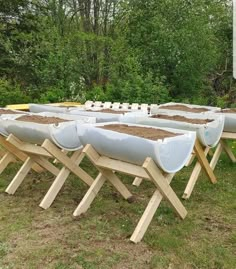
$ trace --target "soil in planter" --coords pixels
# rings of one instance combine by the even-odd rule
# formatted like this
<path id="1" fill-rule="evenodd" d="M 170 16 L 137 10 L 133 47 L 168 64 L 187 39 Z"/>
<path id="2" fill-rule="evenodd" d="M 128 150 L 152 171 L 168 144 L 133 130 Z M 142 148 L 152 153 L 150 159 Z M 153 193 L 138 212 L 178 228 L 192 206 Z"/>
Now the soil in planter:
<path id="1" fill-rule="evenodd" d="M 213 121 L 214 120 L 206 119 L 197 119 L 187 118 L 183 116 L 177 115 L 171 116 L 167 115 L 163 115 L 159 114 L 160 115 L 155 115 L 151 116 L 151 118 L 160 119 L 165 119 L 175 121 L 185 122 L 195 124 L 205 124 Z"/>
<path id="2" fill-rule="evenodd" d="M 19 112 L 8 109 L 0 109 L 0 115 L 5 114 L 24 114 L 24 112 L 20 112 L 19 110 Z"/>
<path id="3" fill-rule="evenodd" d="M 236 113 L 236 109 L 224 109 L 219 112 L 226 113 Z"/>
<path id="4" fill-rule="evenodd" d="M 71 120 L 66 120 L 61 118 L 53 117 L 48 117 L 33 115 L 24 115 L 26 116 L 22 116 L 16 119 L 16 120 L 20 121 L 31 122 L 43 124 L 58 124 L 58 123 L 70 121 Z"/>
<path id="5" fill-rule="evenodd" d="M 156 141 L 156 140 L 170 137 L 174 137 L 182 134 L 179 134 L 170 132 L 160 129 L 153 128 L 149 127 L 129 126 L 124 124 L 109 124 L 111 125 L 107 125 L 99 127 L 97 128 L 101 128 L 104 129 L 118 132 L 140 137 Z"/>
<path id="6" fill-rule="evenodd" d="M 109 109 L 103 109 L 99 110 L 87 110 L 85 111 L 96 112 L 108 113 L 119 114 L 123 114 L 127 112 L 131 112 L 129 111 L 120 111 Z"/>
<path id="7" fill-rule="evenodd" d="M 203 108 L 193 108 L 183 105 L 166 105 L 164 106 L 160 106 L 160 109 L 178 110 L 189 112 L 198 113 L 209 111 L 209 109 Z"/>

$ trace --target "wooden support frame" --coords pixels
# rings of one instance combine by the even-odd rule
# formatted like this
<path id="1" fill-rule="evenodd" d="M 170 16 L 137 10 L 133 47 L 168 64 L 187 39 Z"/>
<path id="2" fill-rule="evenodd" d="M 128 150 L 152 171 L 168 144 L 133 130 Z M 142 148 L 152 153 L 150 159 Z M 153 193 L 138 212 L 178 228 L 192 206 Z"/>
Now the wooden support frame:
<path id="1" fill-rule="evenodd" d="M 205 148 L 201 145 L 198 139 L 196 139 L 193 152 L 189 160 L 188 161 L 185 166 L 189 166 L 192 162 L 193 158 L 197 157 L 198 161 L 195 166 L 193 170 L 189 179 L 183 195 L 182 197 L 183 199 L 187 199 L 190 197 L 199 176 L 202 168 L 203 168 L 207 175 L 210 181 L 214 184 L 217 182 L 216 178 L 213 172 L 212 166 L 211 162 L 210 165 L 206 157 L 209 152 L 210 148 L 209 147 L 205 147 Z M 133 182 L 133 185 L 138 186 L 142 183 L 142 178 L 138 177 L 136 177 Z"/>
<path id="2" fill-rule="evenodd" d="M 73 153 L 71 157 L 68 157 L 66 152 L 61 151 L 57 146 L 47 139 L 44 142 L 41 146 L 36 145 L 29 143 L 20 141 L 20 140 L 12 135 L 9 139 L 8 143 L 16 148 L 19 152 L 28 156 L 19 170 L 5 191 L 9 194 L 14 194 L 25 178 L 34 165 L 36 165 L 43 168 L 51 173 L 56 176 L 54 181 L 40 205 L 41 207 L 45 209 L 50 207 L 71 172 L 78 176 L 85 183 L 90 186 L 94 182 L 93 178 L 89 175 L 81 168 L 79 166 L 84 156 L 82 150 L 78 150 Z M 61 169 L 57 168 L 53 163 L 54 158 L 64 166 Z"/>
<path id="3" fill-rule="evenodd" d="M 224 132 L 223 132 L 221 136 L 221 138 L 219 142 L 211 159 L 210 163 L 208 167 L 208 172 L 209 170 L 211 174 L 207 173 L 207 174 L 213 184 L 216 183 L 216 179 L 213 178 L 215 177 L 212 177 L 212 170 L 213 172 L 215 168 L 222 152 L 225 151 L 228 156 L 232 162 L 236 163 L 236 159 L 231 149 L 228 145 L 227 143 L 227 139 L 229 139 L 236 140 L 236 133 Z M 189 198 L 192 192 L 198 178 L 200 174 L 202 167 L 204 168 L 206 166 L 201 166 L 203 165 L 198 162 L 197 162 L 192 172 L 189 180 L 182 197 L 185 199 Z M 210 149 L 206 147 L 204 153 L 206 157 Z M 209 168 L 210 165 L 210 171 Z"/>
<path id="4" fill-rule="evenodd" d="M 13 136 L 11 135 L 7 138 L 0 135 L 0 144 L 5 150 L 5 152 L 0 161 L 0 174 L 4 171 L 9 164 L 16 161 L 16 160 L 20 161 L 25 162 L 28 156 L 28 155 L 20 150 L 13 144 L 9 141 L 11 140 Z M 40 173 L 44 171 L 44 169 L 38 165 L 36 164 L 35 163 L 32 167 L 32 168 L 35 172 Z"/>
<path id="5" fill-rule="evenodd" d="M 211 182 L 211 183 L 215 184 L 217 181 L 216 177 L 213 172 L 212 165 L 208 162 L 207 158 L 208 152 L 209 154 L 210 148 L 208 147 L 203 147 L 199 141 L 200 140 L 196 139 L 194 147 L 194 152 L 198 160 L 193 169 L 190 177 L 187 184 L 182 197 L 184 199 L 189 199 L 191 195 L 195 185 L 199 177 L 201 170 L 203 169 Z"/>
<path id="6" fill-rule="evenodd" d="M 183 219 L 186 217 L 187 212 L 183 205 L 173 190 L 170 186 L 171 179 L 173 178 L 174 174 L 164 174 L 157 166 L 152 159 L 148 157 L 145 161 L 142 166 L 140 166 L 122 161 L 109 158 L 108 157 L 99 155 L 91 145 L 88 145 L 82 150 L 100 172 L 99 174 L 76 209 L 73 214 L 74 216 L 78 216 L 87 211 L 99 191 L 106 181 L 110 181 L 119 193 L 127 200 L 131 200 L 132 195 L 127 188 L 116 175 L 115 172 L 119 172 L 141 178 L 147 179 L 152 181 L 155 187 L 155 191 L 146 208 L 143 214 L 130 239 L 134 243 L 141 241 L 153 217 L 163 198 L 167 200 L 179 216 Z"/>

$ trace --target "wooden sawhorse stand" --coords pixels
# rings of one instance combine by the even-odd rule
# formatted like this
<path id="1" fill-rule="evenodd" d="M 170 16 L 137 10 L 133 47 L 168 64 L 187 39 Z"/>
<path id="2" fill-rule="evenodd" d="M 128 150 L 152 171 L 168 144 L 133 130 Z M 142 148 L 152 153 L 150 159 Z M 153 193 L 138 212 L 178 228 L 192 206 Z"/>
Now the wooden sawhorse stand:
<path id="1" fill-rule="evenodd" d="M 218 162 L 220 156 L 223 150 L 224 150 L 232 162 L 236 163 L 236 159 L 231 149 L 225 140 L 230 139 L 236 140 L 236 133 L 227 132 L 223 132 L 221 136 L 221 138 L 217 146 L 213 156 L 210 162 L 210 167 L 212 171 L 214 170 Z M 188 199 L 190 196 L 194 186 L 198 178 L 202 168 L 199 163 L 196 163 L 191 175 L 187 186 L 184 192 L 183 197 L 184 199 Z M 209 152 L 209 148 L 206 148 L 204 152 L 206 156 Z M 212 183 L 216 183 L 213 180 Z"/>
<path id="2" fill-rule="evenodd" d="M 236 133 L 228 132 L 223 132 L 220 140 L 218 145 L 212 158 L 213 168 L 214 169 L 216 165 L 223 150 L 224 150 L 232 162 L 235 163 L 236 161 L 236 159 L 231 149 L 228 145 L 226 140 L 230 139 L 235 140 L 236 140 Z"/>
<path id="3" fill-rule="evenodd" d="M 9 164 L 16 161 L 17 160 L 24 162 L 25 162 L 28 157 L 29 156 L 17 148 L 14 144 L 10 143 L 9 140 L 12 136 L 11 135 L 7 138 L 0 135 L 0 144 L 5 150 L 4 154 L 1 158 L 0 163 L 0 174 L 4 171 Z M 36 164 L 35 163 L 32 167 L 32 168 L 35 172 L 40 173 L 44 171 L 44 169 L 38 165 Z"/>
<path id="4" fill-rule="evenodd" d="M 197 157 L 198 161 L 195 166 L 189 179 L 183 195 L 182 198 L 186 199 L 189 198 L 192 192 L 201 170 L 203 168 L 207 175 L 210 181 L 214 184 L 217 182 L 216 178 L 213 172 L 212 166 L 208 161 L 206 157 L 210 149 L 209 147 L 202 148 L 204 147 L 201 144 L 198 139 L 196 139 L 194 147 L 194 154 L 190 159 L 188 162 L 191 163 L 193 158 Z M 133 182 L 133 185 L 138 186 L 142 183 L 142 178 L 138 177 L 137 176 Z"/>
<path id="5" fill-rule="evenodd" d="M 41 146 L 39 146 L 29 143 L 21 141 L 12 135 L 9 135 L 9 143 L 15 147 L 16 147 L 18 151 L 24 153 L 28 156 L 25 161 L 5 191 L 9 194 L 14 194 L 30 170 L 36 164 L 56 176 L 56 178 L 41 203 L 40 206 L 45 209 L 50 207 L 56 196 L 62 187 L 65 181 L 68 177 L 71 172 L 77 176 L 84 182 L 88 185 L 91 186 L 93 182 L 93 178 L 84 171 L 79 165 L 84 157 L 82 150 L 78 150 L 73 153 L 71 157 L 69 157 L 63 152 L 54 144 L 50 140 L 46 139 Z M 51 163 L 48 159 L 55 159 L 63 165 L 60 171 L 55 165 Z"/>
<path id="6" fill-rule="evenodd" d="M 99 155 L 91 145 L 88 145 L 82 150 L 100 172 L 99 176 L 95 180 L 73 214 L 74 216 L 78 216 L 86 212 L 89 207 L 106 180 L 110 181 L 113 185 L 122 195 L 127 200 L 131 199 L 132 195 L 126 187 L 120 180 L 114 172 L 118 172 L 142 178 L 152 181 L 156 188 L 143 214 L 130 239 L 134 243 L 141 241 L 153 217 L 163 198 L 164 197 L 170 204 L 181 218 L 184 219 L 187 213 L 186 210 L 173 190 L 170 186 L 170 182 L 175 174 L 165 174 L 160 170 L 152 159 L 148 157 L 141 166 Z"/>

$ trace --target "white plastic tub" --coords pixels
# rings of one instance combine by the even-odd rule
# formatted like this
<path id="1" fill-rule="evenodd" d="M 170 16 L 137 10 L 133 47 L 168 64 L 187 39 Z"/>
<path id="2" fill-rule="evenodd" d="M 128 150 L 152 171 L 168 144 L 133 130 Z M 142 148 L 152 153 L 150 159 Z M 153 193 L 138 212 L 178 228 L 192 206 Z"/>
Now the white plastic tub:
<path id="1" fill-rule="evenodd" d="M 29 104 L 29 108 L 30 112 L 36 113 L 45 112 L 62 113 L 69 113 L 70 111 L 73 107 L 54 106 L 49 104 Z M 84 110 L 84 107 L 82 106 L 80 107 L 76 107 L 77 110 Z"/>
<path id="2" fill-rule="evenodd" d="M 4 120 L 9 119 L 9 120 L 11 119 L 13 120 L 18 117 L 27 114 L 27 112 L 22 112 L 22 114 L 0 114 L 0 134 L 4 136 L 8 136 L 9 135 L 7 131 L 2 123 Z M 16 111 L 16 112 L 20 112 L 21 113 L 20 111 Z M 6 111 L 8 110 L 10 109 L 6 109 Z M 3 109 L 2 107 L 1 109 Z M 15 111 L 14 109 L 13 111 Z"/>
<path id="3" fill-rule="evenodd" d="M 224 113 L 224 111 L 230 110 L 228 109 L 222 109 L 222 113 L 215 113 L 218 114 L 223 115 L 225 118 L 224 127 L 224 131 L 229 132 L 236 132 L 236 112 L 234 113 Z"/>
<path id="4" fill-rule="evenodd" d="M 116 121 L 120 121 L 120 120 L 123 115 L 122 113 L 120 114 L 115 113 L 117 111 L 125 113 L 123 114 L 132 113 L 136 113 L 144 115 L 144 114 L 148 114 L 142 111 L 133 111 L 131 110 L 127 112 L 126 110 L 118 109 L 114 109 L 114 113 L 111 113 L 102 112 L 103 108 L 90 108 L 90 112 L 82 108 L 72 107 L 64 108 L 66 107 L 55 107 L 48 105 L 29 104 L 30 111 L 36 113 L 48 111 L 51 112 L 60 113 L 64 113 L 72 115 L 77 115 L 91 117 L 95 117 L 97 123 L 106 122 Z"/>
<path id="5" fill-rule="evenodd" d="M 161 110 L 165 110 L 177 112 L 184 114 L 189 113 L 205 113 L 219 111 L 222 109 L 218 107 L 207 106 L 195 105 L 190 104 L 182 103 L 169 102 L 169 103 L 162 104 L 156 107 L 151 109 L 151 113 L 154 114 L 156 114 L 161 108 Z M 186 106 L 188 108 L 194 108 L 201 109 L 205 109 L 205 111 L 201 112 L 189 112 L 181 110 L 166 108 L 164 107 L 167 106 L 175 106 L 177 105 Z"/>
<path id="6" fill-rule="evenodd" d="M 189 132 L 175 129 L 151 127 L 157 129 L 161 129 L 172 132 L 183 134 L 178 136 L 177 136 L 155 141 L 123 133 L 102 129 L 96 127 L 112 124 L 121 124 L 117 122 L 107 123 L 91 125 L 88 124 L 82 125 L 77 130 L 79 138 L 83 145 L 90 144 L 101 154 L 112 158 L 136 164 L 141 165 L 147 157 L 151 157 L 162 170 L 169 173 L 175 173 L 181 169 L 189 158 L 193 148 L 196 136 L 195 132 Z M 146 128 L 148 127 L 144 125 L 128 124 L 130 126 L 140 126 Z"/>
<path id="7" fill-rule="evenodd" d="M 165 127 L 186 130 L 191 131 L 195 131 L 200 142 L 205 146 L 213 147 L 217 145 L 218 141 L 219 141 L 223 130 L 224 124 L 224 116 L 211 113 L 212 114 L 205 114 L 187 113 L 186 115 L 173 111 L 163 111 L 163 110 L 155 114 L 173 116 L 178 115 L 183 116 L 190 119 L 208 119 L 214 121 L 204 124 L 195 124 L 187 122 L 175 121 L 167 119 L 155 118 L 140 116 L 125 115 L 122 120 L 124 122 L 153 126 L 160 127 Z"/>
<path id="8" fill-rule="evenodd" d="M 29 122 L 13 120 L 5 120 L 1 122 L 3 126 L 9 134 L 11 133 L 20 139 L 20 140 L 36 144 L 42 144 L 45 139 L 48 139 L 54 142 L 58 147 L 71 151 L 76 150 L 82 147 L 82 146 L 77 134 L 77 130 L 82 124 L 87 123 L 95 123 L 95 118 L 90 117 L 83 117 L 67 115 L 59 114 L 55 116 L 63 119 L 72 120 L 72 121 L 63 122 L 56 124 L 42 124 L 33 122 Z M 41 113 L 45 116 L 52 117 L 56 115 L 50 113 Z"/>

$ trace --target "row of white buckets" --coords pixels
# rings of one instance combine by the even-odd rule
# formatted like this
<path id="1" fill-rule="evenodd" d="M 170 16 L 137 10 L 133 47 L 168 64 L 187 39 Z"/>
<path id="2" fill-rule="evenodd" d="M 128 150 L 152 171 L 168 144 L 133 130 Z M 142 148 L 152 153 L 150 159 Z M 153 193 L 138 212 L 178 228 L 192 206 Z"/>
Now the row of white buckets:
<path id="1" fill-rule="evenodd" d="M 4 120 L 0 118 L 0 132 L 4 135 L 12 134 L 24 141 L 37 144 L 41 144 L 45 139 L 49 139 L 55 143 L 58 147 L 71 151 L 76 150 L 87 144 L 91 144 L 100 154 L 113 158 L 136 164 L 142 164 L 147 157 L 151 157 L 162 170 L 168 173 L 174 173 L 180 170 L 185 164 L 192 152 L 196 137 L 197 136 L 201 143 L 206 146 L 215 146 L 218 142 L 222 133 L 224 124 L 224 116 L 220 115 L 199 115 L 193 114 L 184 116 L 201 119 L 211 119 L 211 122 L 204 124 L 196 124 L 163 120 L 158 120 L 148 117 L 148 115 L 137 113 L 128 113 L 121 115 L 105 113 L 95 112 L 90 113 L 83 110 L 74 108 L 72 114 L 70 110 L 58 107 L 56 113 L 48 112 L 40 113 L 40 115 L 52 117 L 53 116 L 73 121 L 64 122 L 56 124 L 43 124 L 14 120 L 21 115 L 5 116 Z M 130 126 L 141 126 L 145 128 L 150 128 L 165 130 L 177 134 L 176 136 L 156 140 L 152 140 L 136 136 L 103 129 L 98 127 L 111 124 L 115 117 L 116 123 L 112 124 L 126 124 Z M 105 123 L 96 123 L 99 119 Z M 62 112 L 63 109 L 64 114 L 57 113 Z M 38 112 L 42 107 L 40 105 Z"/>

